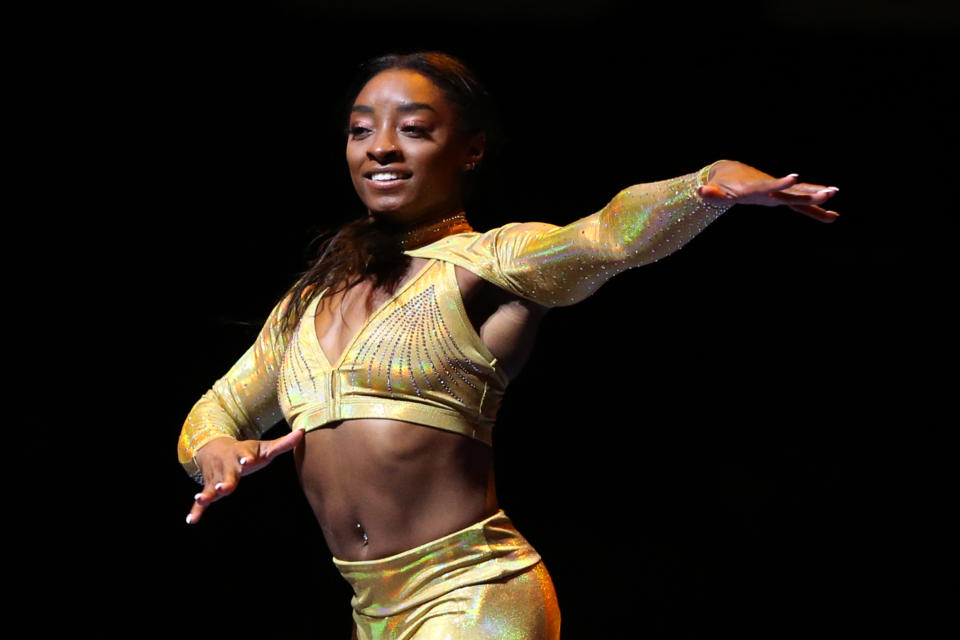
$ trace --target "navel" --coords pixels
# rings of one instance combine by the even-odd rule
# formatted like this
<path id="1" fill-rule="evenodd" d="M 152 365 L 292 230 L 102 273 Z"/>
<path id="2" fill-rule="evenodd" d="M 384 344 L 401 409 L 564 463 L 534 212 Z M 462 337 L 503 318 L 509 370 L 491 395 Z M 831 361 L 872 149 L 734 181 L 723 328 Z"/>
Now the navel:
<path id="1" fill-rule="evenodd" d="M 364 546 L 368 545 L 368 538 L 367 534 L 364 530 L 359 521 L 356 525 L 357 532 L 361 539 Z"/>

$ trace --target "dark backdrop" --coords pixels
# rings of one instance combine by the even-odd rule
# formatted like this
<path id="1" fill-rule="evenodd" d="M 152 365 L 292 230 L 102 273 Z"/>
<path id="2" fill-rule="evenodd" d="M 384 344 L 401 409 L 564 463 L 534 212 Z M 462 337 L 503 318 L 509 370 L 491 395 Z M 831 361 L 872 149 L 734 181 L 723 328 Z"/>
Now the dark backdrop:
<path id="1" fill-rule="evenodd" d="M 101 532 L 79 571 L 52 572 L 73 584 L 74 624 L 131 636 L 151 632 L 197 637 L 348 638 L 350 597 L 299 490 L 290 456 L 244 481 L 238 493 L 214 506 L 198 527 L 183 522 L 196 488 L 175 463 L 174 443 L 188 408 L 251 344 L 264 317 L 304 265 L 313 234 L 362 213 L 344 166 L 341 109 L 346 84 L 361 60 L 395 50 L 442 49 L 462 57 L 484 79 L 500 105 L 508 141 L 469 217 L 477 229 L 525 219 L 563 224 L 599 209 L 622 187 L 688 173 L 722 157 L 841 189 L 830 205 L 843 215 L 833 226 L 820 224 L 787 209 L 735 207 L 675 256 L 617 277 L 583 304 L 550 312 L 531 361 L 506 397 L 496 432 L 496 471 L 501 504 L 544 557 L 558 590 L 566 638 L 753 636 L 785 637 L 924 623 L 952 593 L 934 578 L 943 571 L 942 485 L 956 475 L 938 463 L 932 402 L 938 388 L 924 359 L 948 357 L 939 330 L 950 291 L 936 262 L 956 167 L 946 162 L 952 116 L 950 39 L 956 37 L 956 18 L 927 3 L 758 2 L 712 7 L 614 2 L 334 3 L 289 1 L 150 5 L 87 16 L 56 55 L 68 111 L 49 103 L 41 115 L 65 113 L 72 201 L 90 206 L 82 225 L 84 278 L 74 311 L 104 331 L 86 336 L 80 382 L 97 440 L 77 440 L 107 473 L 74 523 Z"/>

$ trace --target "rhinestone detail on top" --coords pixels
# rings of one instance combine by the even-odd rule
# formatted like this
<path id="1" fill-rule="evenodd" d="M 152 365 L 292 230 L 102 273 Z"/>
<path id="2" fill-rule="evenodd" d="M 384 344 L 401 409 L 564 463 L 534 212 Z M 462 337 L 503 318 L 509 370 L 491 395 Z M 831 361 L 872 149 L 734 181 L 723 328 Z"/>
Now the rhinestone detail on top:
<path id="1" fill-rule="evenodd" d="M 407 383 L 416 395 L 422 397 L 424 388 L 435 391 L 439 388 L 459 402 L 463 401 L 455 389 L 464 385 L 474 390 L 479 389 L 468 376 L 482 373 L 460 348 L 452 336 L 441 313 L 434 285 L 431 285 L 378 321 L 371 331 L 367 333 L 357 347 L 350 368 L 352 385 L 356 385 L 358 371 L 366 371 L 366 385 L 370 386 L 374 378 L 383 376 L 388 392 L 393 393 L 398 377 Z"/>

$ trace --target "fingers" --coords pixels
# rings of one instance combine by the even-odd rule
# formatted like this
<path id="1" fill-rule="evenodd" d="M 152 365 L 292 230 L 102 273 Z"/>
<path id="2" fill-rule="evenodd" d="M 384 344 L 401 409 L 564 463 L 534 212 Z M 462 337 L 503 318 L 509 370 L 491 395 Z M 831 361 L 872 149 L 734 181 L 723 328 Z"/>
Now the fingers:
<path id="1" fill-rule="evenodd" d="M 244 456 L 250 456 L 250 450 L 254 449 L 250 441 L 240 442 L 225 438 L 212 441 L 203 447 L 197 458 L 204 478 L 204 488 L 194 496 L 194 503 L 187 517 L 187 524 L 194 524 L 200 520 L 208 507 L 218 500 L 230 494 L 237 488 L 242 472 L 240 461 Z"/>
<path id="2" fill-rule="evenodd" d="M 781 204 L 822 204 L 831 198 L 835 192 L 829 191 L 819 191 L 811 194 L 801 194 L 785 192 L 778 192 L 769 194 Z"/>
<path id="3" fill-rule="evenodd" d="M 769 194 L 780 203 L 788 205 L 792 209 L 821 222 L 828 223 L 834 222 L 839 216 L 837 212 L 818 206 L 825 203 L 840 190 L 836 187 L 825 187 L 821 185 L 805 184 L 795 184 L 788 189 Z"/>
<path id="4" fill-rule="evenodd" d="M 788 185 L 780 189 L 774 189 L 768 192 L 768 197 L 778 204 L 786 205 L 796 211 L 821 222 L 828 223 L 834 222 L 840 215 L 835 211 L 824 209 L 821 205 L 825 203 L 838 193 L 839 189 L 833 186 L 827 187 L 820 185 L 796 182 L 796 173 L 773 182 L 770 186 Z"/>
<path id="5" fill-rule="evenodd" d="M 791 205 L 790 208 L 816 220 L 826 223 L 832 223 L 840 216 L 836 211 L 826 210 L 820 207 L 812 205 Z"/>
<path id="6" fill-rule="evenodd" d="M 194 503 L 187 517 L 187 524 L 194 524 L 199 521 L 207 508 L 216 501 L 232 493 L 238 485 L 240 478 L 256 471 L 270 463 L 276 456 L 296 448 L 305 438 L 303 429 L 296 429 L 291 433 L 272 441 L 249 441 L 209 444 L 204 457 L 203 473 L 206 483 L 203 489 L 194 496 Z"/>
<path id="7" fill-rule="evenodd" d="M 773 180 L 765 184 L 762 188 L 763 191 L 770 192 L 778 192 L 789 188 L 797 184 L 798 178 L 798 174 L 794 173 L 779 179 Z"/>
<path id="8" fill-rule="evenodd" d="M 796 183 L 796 184 L 782 191 L 787 193 L 796 194 L 814 195 L 821 192 L 831 193 L 835 193 L 839 191 L 838 187 L 807 183 Z"/>
<path id="9" fill-rule="evenodd" d="M 271 441 L 234 441 L 208 444 L 205 452 L 202 470 L 206 482 L 203 490 L 194 496 L 194 503 L 187 517 L 187 524 L 194 524 L 200 520 L 208 507 L 218 500 L 230 494 L 237 488 L 240 478 L 262 468 L 268 464 L 278 455 L 296 448 L 305 438 L 303 429 L 298 429 L 282 437 Z"/>
<path id="10" fill-rule="evenodd" d="M 838 193 L 839 188 L 798 182 L 798 174 L 790 174 L 778 179 L 741 164 L 735 164 L 721 175 L 719 171 L 715 181 L 700 187 L 698 193 L 703 199 L 721 199 L 743 204 L 752 204 L 764 206 L 776 206 L 785 205 L 807 216 L 826 223 L 834 222 L 840 215 L 835 211 L 825 209 L 821 206 Z"/>
<path id="11" fill-rule="evenodd" d="M 286 435 L 278 439 L 260 443 L 260 454 L 268 462 L 278 455 L 292 450 L 298 446 L 305 436 L 303 428 L 299 428 Z"/>
<path id="12" fill-rule="evenodd" d="M 218 500 L 232 493 L 238 485 L 240 474 L 239 469 L 227 468 L 220 472 L 212 472 L 203 489 L 194 496 L 194 503 L 186 519 L 187 524 L 195 524 L 201 519 L 204 512 L 209 506 Z"/>

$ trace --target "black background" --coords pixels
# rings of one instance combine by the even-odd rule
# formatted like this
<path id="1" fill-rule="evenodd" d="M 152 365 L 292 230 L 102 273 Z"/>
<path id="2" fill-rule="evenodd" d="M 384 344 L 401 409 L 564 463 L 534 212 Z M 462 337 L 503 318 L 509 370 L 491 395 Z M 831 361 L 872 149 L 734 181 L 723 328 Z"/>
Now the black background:
<path id="1" fill-rule="evenodd" d="M 477 72 L 499 102 L 508 142 L 469 218 L 479 230 L 522 219 L 564 224 L 598 209 L 624 186 L 686 174 L 723 157 L 841 189 L 830 205 L 843 217 L 827 226 L 784 208 L 735 207 L 675 256 L 618 277 L 581 305 L 550 312 L 526 372 L 511 384 L 496 430 L 496 472 L 501 505 L 544 558 L 559 592 L 565 638 L 753 636 L 784 637 L 898 627 L 918 632 L 955 594 L 945 580 L 952 471 L 941 433 L 952 420 L 937 413 L 953 331 L 945 315 L 953 291 L 942 265 L 956 171 L 950 156 L 957 18 L 934 3 L 792 2 L 634 4 L 621 2 L 335 3 L 285 2 L 160 4 L 41 16 L 25 55 L 44 71 L 22 68 L 30 114 L 25 130 L 39 132 L 20 166 L 42 169 L 33 193 L 65 219 L 37 229 L 52 239 L 37 254 L 45 267 L 58 255 L 71 256 L 69 313 L 54 314 L 54 339 L 78 342 L 70 359 L 82 400 L 50 441 L 69 454 L 70 478 L 96 478 L 89 491 L 57 478 L 58 508 L 43 508 L 45 558 L 27 592 L 44 602 L 51 584 L 71 585 L 38 622 L 133 636 L 154 632 L 192 637 L 348 638 L 350 590 L 335 570 L 287 458 L 248 479 L 194 528 L 183 523 L 196 488 L 175 463 L 173 445 L 189 407 L 251 343 L 266 313 L 303 268 L 313 234 L 362 213 L 344 166 L 341 106 L 356 65 L 374 54 L 436 48 L 460 56 Z"/>

